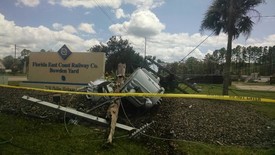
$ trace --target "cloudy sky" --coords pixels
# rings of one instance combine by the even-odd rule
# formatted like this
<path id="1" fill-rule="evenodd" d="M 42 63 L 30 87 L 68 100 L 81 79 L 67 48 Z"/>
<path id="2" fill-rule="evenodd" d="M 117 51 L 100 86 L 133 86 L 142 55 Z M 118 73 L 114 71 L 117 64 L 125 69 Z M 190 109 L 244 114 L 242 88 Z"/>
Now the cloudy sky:
<path id="1" fill-rule="evenodd" d="M 145 37 L 146 39 L 146 50 L 148 55 L 153 55 L 162 60 L 168 62 L 179 61 L 184 57 L 212 32 L 207 31 L 202 34 L 199 31 L 201 22 L 206 11 L 213 0 L 0 0 L 0 58 L 10 55 L 14 55 L 14 45 L 17 44 L 17 56 L 25 48 L 34 51 L 40 51 L 41 49 L 57 51 L 64 44 L 69 45 L 74 52 L 83 52 L 95 45 L 101 42 L 106 43 L 111 36 L 118 35 L 129 40 L 132 46 L 143 56 L 145 49 Z M 266 0 L 266 4 L 262 4 L 256 8 L 263 17 L 259 20 L 257 17 L 253 18 L 255 25 L 251 34 L 247 41 L 243 36 L 234 41 L 234 46 L 239 45 L 247 46 L 251 45 L 264 46 L 275 46 L 275 0 Z M 225 33 L 218 36 L 211 36 L 189 56 L 191 56 L 202 59 L 205 54 L 219 48 L 226 47 L 227 39 Z"/>

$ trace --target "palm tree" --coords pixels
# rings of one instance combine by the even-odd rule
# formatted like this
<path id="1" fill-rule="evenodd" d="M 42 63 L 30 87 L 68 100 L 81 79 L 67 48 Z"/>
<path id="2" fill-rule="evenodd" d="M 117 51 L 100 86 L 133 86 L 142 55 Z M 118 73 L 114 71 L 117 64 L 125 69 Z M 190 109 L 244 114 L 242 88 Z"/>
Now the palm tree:
<path id="1" fill-rule="evenodd" d="M 210 7 L 208 9 L 202 22 L 201 27 L 201 31 L 208 30 L 212 30 L 215 35 L 219 35 L 221 31 L 228 35 L 228 39 L 226 57 L 226 62 L 224 70 L 223 94 L 224 95 L 228 95 L 228 90 L 230 79 L 230 71 L 232 44 L 232 40 L 238 38 L 240 34 L 244 34 L 247 38 L 252 30 L 252 27 L 254 23 L 251 18 L 252 18 L 250 12 L 255 13 L 260 17 L 259 12 L 254 9 L 258 4 L 264 3 L 264 0 L 214 0 Z"/>

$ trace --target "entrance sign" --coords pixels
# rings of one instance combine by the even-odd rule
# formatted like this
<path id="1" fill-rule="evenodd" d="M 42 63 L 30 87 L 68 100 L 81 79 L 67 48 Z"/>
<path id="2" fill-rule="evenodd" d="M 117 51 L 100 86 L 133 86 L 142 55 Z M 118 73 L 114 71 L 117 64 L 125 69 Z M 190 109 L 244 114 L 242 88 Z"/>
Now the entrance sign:
<path id="1" fill-rule="evenodd" d="M 29 59 L 29 64 L 28 81 L 23 82 L 23 86 L 24 85 L 28 84 L 28 86 L 32 85 L 41 85 L 38 87 L 42 87 L 52 89 L 66 89 L 63 87 L 78 87 L 86 85 L 91 81 L 104 77 L 105 67 L 105 53 L 101 52 L 78 52 L 72 53 L 70 49 L 65 45 L 56 52 L 34 52 L 30 54 Z M 64 88 L 57 88 L 62 87 Z"/>

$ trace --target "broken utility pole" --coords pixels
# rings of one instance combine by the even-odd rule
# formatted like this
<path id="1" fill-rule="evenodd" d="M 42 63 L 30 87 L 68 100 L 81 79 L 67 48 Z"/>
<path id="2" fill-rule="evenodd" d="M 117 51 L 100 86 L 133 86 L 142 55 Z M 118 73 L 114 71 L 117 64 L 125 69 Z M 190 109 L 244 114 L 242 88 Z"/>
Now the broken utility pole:
<path id="1" fill-rule="evenodd" d="M 121 99 L 117 97 L 118 98 L 115 98 L 113 102 L 109 107 L 107 111 L 107 118 L 110 118 L 110 130 L 109 135 L 107 141 L 107 143 L 112 143 L 113 136 L 115 131 L 115 128 L 118 116 L 119 109 L 121 101 Z M 125 78 L 126 64 L 119 63 L 118 66 L 117 75 L 117 79 L 115 87 L 115 93 L 119 93 L 120 92 L 120 88 L 124 83 Z"/>

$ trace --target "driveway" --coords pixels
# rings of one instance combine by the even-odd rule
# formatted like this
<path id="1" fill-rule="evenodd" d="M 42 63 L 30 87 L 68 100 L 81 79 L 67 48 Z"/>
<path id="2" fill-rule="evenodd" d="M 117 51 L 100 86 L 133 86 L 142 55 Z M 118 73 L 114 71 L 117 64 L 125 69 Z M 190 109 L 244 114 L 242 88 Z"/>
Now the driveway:
<path id="1" fill-rule="evenodd" d="M 244 90 L 252 90 L 267 91 L 275 91 L 275 85 L 258 85 L 252 84 L 252 85 L 241 83 L 233 83 L 234 86 L 239 89 Z"/>

